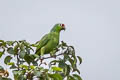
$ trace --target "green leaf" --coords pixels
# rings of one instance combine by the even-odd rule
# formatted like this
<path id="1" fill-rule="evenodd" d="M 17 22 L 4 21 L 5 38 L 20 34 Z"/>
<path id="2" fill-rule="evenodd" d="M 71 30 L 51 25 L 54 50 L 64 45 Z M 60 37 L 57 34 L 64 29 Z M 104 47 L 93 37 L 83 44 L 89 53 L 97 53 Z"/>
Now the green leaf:
<path id="1" fill-rule="evenodd" d="M 27 80 L 24 75 L 19 75 L 18 78 L 18 80 Z"/>
<path id="2" fill-rule="evenodd" d="M 54 71 L 59 71 L 63 72 L 63 69 L 59 67 L 52 67 L 51 69 Z"/>
<path id="3" fill-rule="evenodd" d="M 66 65 L 64 69 L 64 71 L 65 75 L 69 75 L 70 73 L 70 68 L 71 70 L 70 65 Z"/>
<path id="4" fill-rule="evenodd" d="M 71 64 L 73 69 L 76 68 L 76 64 L 74 64 L 74 60 L 69 57 L 69 61 Z"/>
<path id="5" fill-rule="evenodd" d="M 33 65 L 30 65 L 31 70 L 32 69 L 35 69 L 37 67 Z"/>
<path id="6" fill-rule="evenodd" d="M 50 62 L 49 65 L 49 66 L 54 65 L 60 61 L 58 60 L 54 60 Z"/>
<path id="7" fill-rule="evenodd" d="M 80 71 L 76 68 L 72 70 L 74 71 L 73 72 L 77 71 L 80 75 Z"/>
<path id="8" fill-rule="evenodd" d="M 17 75 L 19 71 L 17 70 L 13 70 L 15 71 L 12 71 L 14 75 Z"/>
<path id="9" fill-rule="evenodd" d="M 2 46 L 3 51 L 0 51 L 0 59 L 2 56 L 5 52 L 5 48 L 3 47 Z"/>
<path id="10" fill-rule="evenodd" d="M 25 48 L 25 47 L 23 43 L 21 43 L 20 48 L 21 51 L 26 49 Z"/>
<path id="11" fill-rule="evenodd" d="M 66 65 L 64 61 L 65 60 L 60 60 L 59 63 L 59 65 L 58 65 L 60 68 L 64 68 Z"/>
<path id="12" fill-rule="evenodd" d="M 24 59 L 23 58 L 25 57 L 26 53 L 23 49 L 22 52 L 21 50 L 19 54 L 20 58 Z"/>
<path id="13" fill-rule="evenodd" d="M 82 80 L 82 79 L 79 75 L 75 74 L 73 74 L 73 76 L 75 79 L 76 80 Z"/>
<path id="14" fill-rule="evenodd" d="M 46 72 L 50 71 L 47 69 L 42 70 L 45 72 Z"/>
<path id="15" fill-rule="evenodd" d="M 19 67 L 22 68 L 26 69 L 27 70 L 28 70 L 28 66 L 26 65 L 21 64 Z"/>
<path id="16" fill-rule="evenodd" d="M 37 61 L 32 61 L 32 63 L 34 66 L 38 66 L 38 65 Z"/>
<path id="17" fill-rule="evenodd" d="M 15 42 L 11 41 L 6 41 L 6 44 L 10 45 L 8 46 L 13 46 L 13 43 Z"/>
<path id="18" fill-rule="evenodd" d="M 17 75 L 25 74 L 26 70 L 15 70 L 14 69 L 13 74 L 15 75 L 19 74 Z"/>
<path id="19" fill-rule="evenodd" d="M 77 56 L 81 65 L 82 62 L 82 58 L 79 56 Z"/>
<path id="20" fill-rule="evenodd" d="M 18 47 L 19 47 L 19 43 L 17 43 L 14 48 L 13 51 L 14 49 L 15 54 L 17 54 L 19 50 Z"/>
<path id="21" fill-rule="evenodd" d="M 13 64 L 10 68 L 10 69 L 14 69 L 18 67 Z"/>
<path id="22" fill-rule="evenodd" d="M 77 60 L 75 54 L 72 54 L 73 60 L 74 60 L 74 64 L 78 63 L 77 62 Z"/>
<path id="23" fill-rule="evenodd" d="M 34 70 L 34 75 L 38 77 L 40 77 L 42 73 L 40 71 L 36 70 Z"/>
<path id="24" fill-rule="evenodd" d="M 68 76 L 68 79 L 66 80 L 77 80 L 72 76 Z"/>
<path id="25" fill-rule="evenodd" d="M 5 69 L 1 66 L 0 67 L 0 71 L 3 70 Z"/>
<path id="26" fill-rule="evenodd" d="M 65 42 L 61 41 L 62 45 L 63 46 L 67 46 L 67 44 Z"/>
<path id="27" fill-rule="evenodd" d="M 11 80 L 13 79 L 2 77 L 0 77 L 0 80 Z"/>
<path id="28" fill-rule="evenodd" d="M 54 80 L 63 80 L 62 76 L 60 74 L 54 73 L 56 74 L 49 74 L 49 77 L 53 79 Z"/>
<path id="29" fill-rule="evenodd" d="M 26 47 L 27 48 L 28 48 L 33 51 L 34 51 L 31 47 L 30 45 L 31 44 L 25 41 L 23 43 Z"/>
<path id="30" fill-rule="evenodd" d="M 4 53 L 0 51 L 0 59 Z"/>
<path id="31" fill-rule="evenodd" d="M 66 52 L 66 54 L 64 54 L 64 61 L 68 61 L 69 60 L 69 56 Z"/>
<path id="32" fill-rule="evenodd" d="M 26 80 L 28 79 L 25 79 L 24 74 L 25 74 L 25 70 L 19 70 L 21 71 L 15 70 L 13 72 L 14 76 L 14 80 Z"/>
<path id="33" fill-rule="evenodd" d="M 29 48 L 25 48 L 28 55 L 29 53 L 30 55 L 30 49 Z"/>
<path id="34" fill-rule="evenodd" d="M 14 65 L 14 62 L 9 62 L 11 63 L 7 63 L 7 65 Z"/>
<path id="35" fill-rule="evenodd" d="M 3 41 L 5 40 L 0 40 L 0 46 L 6 46 L 6 42 Z"/>
<path id="36" fill-rule="evenodd" d="M 11 56 L 7 56 L 4 60 L 5 65 L 6 64 L 11 62 L 9 61 L 13 58 Z"/>
<path id="37" fill-rule="evenodd" d="M 9 47 L 7 50 L 8 53 L 10 54 L 14 54 L 15 53 L 12 47 Z"/>
<path id="38" fill-rule="evenodd" d="M 25 54 L 24 58 L 27 63 L 30 64 L 32 62 L 34 62 L 35 56 L 34 58 L 34 54 Z"/>
<path id="39" fill-rule="evenodd" d="M 24 57 L 25 60 L 29 65 L 31 61 L 29 60 L 31 60 L 29 56 L 29 54 L 26 54 Z"/>
<path id="40" fill-rule="evenodd" d="M 0 40 L 0 42 L 4 42 L 4 40 Z"/>
<path id="41" fill-rule="evenodd" d="M 33 55 L 35 58 L 39 58 L 40 56 L 36 54 L 33 54 Z"/>

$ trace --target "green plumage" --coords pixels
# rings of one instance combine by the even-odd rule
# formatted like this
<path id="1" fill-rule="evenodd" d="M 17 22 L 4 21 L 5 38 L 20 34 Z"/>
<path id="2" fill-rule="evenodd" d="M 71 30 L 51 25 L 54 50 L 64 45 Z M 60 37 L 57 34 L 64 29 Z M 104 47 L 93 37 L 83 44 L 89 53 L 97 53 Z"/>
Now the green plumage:
<path id="1" fill-rule="evenodd" d="M 51 54 L 52 51 L 56 48 L 59 43 L 59 39 L 60 33 L 61 30 L 65 30 L 65 28 L 64 24 L 56 24 L 51 30 L 49 33 L 42 37 L 43 38 L 39 41 L 38 41 L 36 50 L 36 54 L 41 55 L 47 54 Z"/>

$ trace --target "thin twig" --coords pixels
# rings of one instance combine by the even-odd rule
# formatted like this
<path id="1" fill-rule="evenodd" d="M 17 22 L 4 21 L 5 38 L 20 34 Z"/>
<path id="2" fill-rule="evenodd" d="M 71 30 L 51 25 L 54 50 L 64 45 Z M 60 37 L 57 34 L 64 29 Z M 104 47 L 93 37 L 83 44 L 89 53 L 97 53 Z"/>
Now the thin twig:
<path id="1" fill-rule="evenodd" d="M 55 58 L 61 55 L 64 55 L 66 53 L 60 53 L 60 54 L 52 56 L 46 57 L 41 58 L 36 60 L 36 61 L 40 60 L 40 62 L 39 66 L 43 64 L 47 65 L 45 64 L 47 63 L 43 63 L 43 60 L 51 58 Z"/>
<path id="2" fill-rule="evenodd" d="M 60 54 L 48 57 L 43 57 L 42 60 L 46 59 L 53 58 L 57 57 L 61 55 L 64 55 L 66 53 L 62 53 Z"/>
<path id="3" fill-rule="evenodd" d="M 17 53 L 17 61 L 18 71 L 19 69 L 19 58 Z"/>

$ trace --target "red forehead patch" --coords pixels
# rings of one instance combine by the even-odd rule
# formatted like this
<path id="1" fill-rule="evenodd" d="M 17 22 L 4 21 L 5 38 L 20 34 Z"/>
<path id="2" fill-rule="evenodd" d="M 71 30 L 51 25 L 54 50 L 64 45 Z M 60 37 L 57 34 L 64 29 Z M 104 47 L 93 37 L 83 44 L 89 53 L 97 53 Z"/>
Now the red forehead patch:
<path id="1" fill-rule="evenodd" d="M 65 26 L 63 23 L 62 26 Z"/>

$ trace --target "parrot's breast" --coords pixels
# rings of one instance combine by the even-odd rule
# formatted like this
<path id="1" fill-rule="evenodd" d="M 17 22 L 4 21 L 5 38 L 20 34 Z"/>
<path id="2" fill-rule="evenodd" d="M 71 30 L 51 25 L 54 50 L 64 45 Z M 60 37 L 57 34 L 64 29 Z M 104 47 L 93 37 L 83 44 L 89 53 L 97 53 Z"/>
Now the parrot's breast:
<path id="1" fill-rule="evenodd" d="M 51 40 L 49 41 L 45 47 L 45 54 L 48 53 L 49 53 L 58 46 L 59 42 L 59 35 L 53 35 L 55 36 L 51 36 Z"/>

